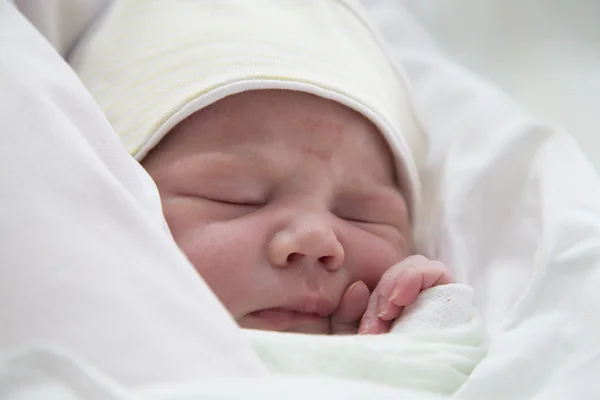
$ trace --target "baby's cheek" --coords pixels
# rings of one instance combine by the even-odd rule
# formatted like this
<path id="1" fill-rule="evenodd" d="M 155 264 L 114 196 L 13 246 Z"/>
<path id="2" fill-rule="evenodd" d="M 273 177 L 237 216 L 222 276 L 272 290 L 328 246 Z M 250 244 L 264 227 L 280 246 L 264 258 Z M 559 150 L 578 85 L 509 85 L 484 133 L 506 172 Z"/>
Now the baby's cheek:
<path id="1" fill-rule="evenodd" d="M 196 270 L 226 307 L 234 316 L 247 305 L 243 303 L 243 299 L 253 298 L 254 294 L 249 292 L 253 289 L 249 284 L 257 273 L 257 269 L 261 264 L 255 249 L 261 247 L 250 242 L 257 239 L 256 229 L 251 234 L 242 226 L 229 226 L 232 222 L 223 222 L 205 223 L 198 221 L 192 224 L 189 220 L 181 219 L 181 223 L 171 229 L 176 242 Z"/>
<path id="2" fill-rule="evenodd" d="M 162 203 L 163 213 L 171 233 L 177 244 L 178 244 L 182 247 L 180 243 L 198 223 L 197 213 L 192 202 L 187 201 L 174 197 L 163 196 Z"/>
<path id="3" fill-rule="evenodd" d="M 366 232 L 354 232 L 347 236 L 347 242 L 345 249 L 346 261 L 352 275 L 353 281 L 360 280 L 365 282 L 371 291 L 378 283 L 385 271 L 401 260 L 408 256 L 407 251 L 393 243 L 393 242 Z"/>

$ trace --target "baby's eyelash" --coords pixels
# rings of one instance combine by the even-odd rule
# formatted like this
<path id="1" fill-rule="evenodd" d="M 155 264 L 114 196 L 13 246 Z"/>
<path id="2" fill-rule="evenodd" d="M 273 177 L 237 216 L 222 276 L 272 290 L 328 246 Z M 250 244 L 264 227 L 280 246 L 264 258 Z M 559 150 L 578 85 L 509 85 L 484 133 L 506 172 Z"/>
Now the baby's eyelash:
<path id="1" fill-rule="evenodd" d="M 233 206 L 235 206 L 258 207 L 263 206 L 265 202 L 261 202 L 246 200 L 240 200 L 222 199 L 216 198 L 202 197 L 207 200 Z"/>
<path id="2" fill-rule="evenodd" d="M 348 222 L 356 224 L 374 225 L 383 226 L 387 226 L 392 227 L 396 229 L 395 225 L 390 221 L 386 221 L 382 219 L 372 219 L 360 218 L 348 216 L 338 215 L 338 218 L 340 218 Z"/>
<path id="3" fill-rule="evenodd" d="M 357 223 L 361 223 L 370 224 L 378 223 L 377 221 L 360 218 L 348 216 L 349 215 L 338 215 L 338 217 L 349 222 Z"/>
<path id="4" fill-rule="evenodd" d="M 372 221 L 370 221 L 362 219 L 346 217 L 344 217 L 342 218 L 350 222 L 361 223 L 375 223 Z"/>
<path id="5" fill-rule="evenodd" d="M 183 197 L 187 197 L 191 199 L 202 200 L 227 205 L 236 206 L 257 207 L 264 206 L 266 202 L 249 199 L 239 199 L 241 200 L 223 198 L 215 196 L 210 196 L 195 194 L 182 194 Z"/>

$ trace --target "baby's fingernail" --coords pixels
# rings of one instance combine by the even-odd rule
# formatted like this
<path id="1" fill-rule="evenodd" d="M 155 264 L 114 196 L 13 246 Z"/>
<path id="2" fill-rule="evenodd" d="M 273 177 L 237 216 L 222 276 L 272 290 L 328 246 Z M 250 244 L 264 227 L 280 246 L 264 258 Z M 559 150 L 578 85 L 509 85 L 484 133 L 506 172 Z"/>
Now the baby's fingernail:
<path id="1" fill-rule="evenodd" d="M 398 287 L 393 290 L 391 295 L 390 296 L 390 300 L 391 302 L 395 302 L 400 295 L 402 291 L 402 289 Z"/>
<path id="2" fill-rule="evenodd" d="M 372 325 L 372 321 L 370 317 L 365 317 L 364 319 L 363 317 L 362 324 L 361 322 L 362 327 L 358 332 L 359 334 L 363 334 L 367 332 L 371 326 Z"/>
<path id="3" fill-rule="evenodd" d="M 388 316 L 387 311 L 384 312 L 382 312 L 377 315 L 378 319 L 385 321 L 392 319 Z"/>
<path id="4" fill-rule="evenodd" d="M 376 308 L 378 317 L 387 313 L 388 309 L 388 300 L 383 296 L 379 296 L 377 300 L 377 306 Z"/>
<path id="5" fill-rule="evenodd" d="M 347 290 L 347 294 L 351 293 L 352 291 L 356 289 L 356 287 L 363 281 L 358 281 L 349 286 Z"/>

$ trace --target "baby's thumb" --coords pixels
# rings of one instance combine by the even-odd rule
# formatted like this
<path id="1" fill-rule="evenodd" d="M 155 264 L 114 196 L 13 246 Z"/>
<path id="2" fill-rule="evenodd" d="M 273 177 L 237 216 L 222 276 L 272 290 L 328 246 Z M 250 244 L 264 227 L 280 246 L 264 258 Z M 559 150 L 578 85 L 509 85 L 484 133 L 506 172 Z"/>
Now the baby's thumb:
<path id="1" fill-rule="evenodd" d="M 362 317 L 366 309 L 370 294 L 369 289 L 363 281 L 358 281 L 349 286 L 343 294 L 337 309 L 333 312 L 330 318 L 330 330 L 331 334 L 356 334 Z"/>

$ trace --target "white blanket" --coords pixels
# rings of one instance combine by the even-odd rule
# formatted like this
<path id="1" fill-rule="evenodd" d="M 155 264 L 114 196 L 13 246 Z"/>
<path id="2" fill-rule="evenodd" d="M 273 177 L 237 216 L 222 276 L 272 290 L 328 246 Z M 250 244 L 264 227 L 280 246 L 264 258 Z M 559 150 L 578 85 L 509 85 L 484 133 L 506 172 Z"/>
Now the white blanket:
<path id="1" fill-rule="evenodd" d="M 352 335 L 348 336 L 327 336 L 258 331 L 245 331 L 257 354 L 272 372 L 289 375 L 327 376 L 380 383 L 404 389 L 448 395 L 455 394 L 487 352 L 487 343 L 482 322 L 472 305 L 472 289 L 464 285 L 455 284 L 431 288 L 421 294 L 418 301 L 407 309 L 390 334 L 373 336 Z"/>
<path id="2" fill-rule="evenodd" d="M 269 381 L 261 380 L 253 382 L 247 379 L 209 380 L 199 377 L 194 385 L 152 385 L 140 390 L 130 391 L 103 375 L 79 357 L 47 345 L 0 354 L 0 393 L 8 397 L 20 391 L 32 393 L 40 398 L 57 400 L 92 399 L 128 399 L 140 396 L 159 400 L 172 399 L 192 399 L 199 400 L 219 398 L 234 399 L 263 398 L 289 392 L 295 386 L 307 382 L 330 386 L 343 385 L 343 391 L 336 390 L 336 395 L 341 395 L 358 385 L 358 394 L 365 390 L 374 394 L 386 386 L 401 393 L 410 393 L 411 399 L 423 399 L 434 395 L 450 398 L 466 381 L 475 367 L 486 354 L 487 343 L 482 322 L 472 305 L 472 289 L 464 285 L 454 284 L 432 288 L 422 293 L 417 302 L 407 308 L 391 333 L 384 335 L 368 335 L 329 336 L 245 330 L 246 336 L 256 352 L 272 374 Z"/>
<path id="3" fill-rule="evenodd" d="M 404 390 L 358 381 L 335 379 L 328 377 L 298 377 L 274 375 L 249 378 L 228 378 L 224 377 L 208 379 L 199 377 L 194 383 L 157 384 L 139 388 L 129 388 L 116 381 L 77 355 L 51 345 L 39 345 L 15 349 L 0 353 L 0 399 L 5 400 L 202 400 L 288 399 L 293 400 L 367 399 L 390 400 L 404 399 L 417 400 L 444 400 L 450 397 L 409 390 Z"/>
<path id="4" fill-rule="evenodd" d="M 247 341 L 174 245 L 162 235 L 156 190 L 143 171 L 121 149 L 108 124 L 72 72 L 48 44 L 4 1 L 0 1 L 0 234 L 0 346 L 4 353 L 0 376 L 0 398 L 13 399 L 17 389 L 21 399 L 57 399 L 41 389 L 58 390 L 61 372 L 69 371 L 68 399 L 98 399 L 135 398 L 192 400 L 199 389 L 217 399 L 238 398 L 246 390 L 262 391 L 264 398 L 333 399 L 423 399 L 427 397 L 385 386 L 325 378 L 281 378 L 268 373 Z M 600 303 L 600 183 L 570 136 L 535 122 L 504 95 L 425 46 L 415 33 L 419 30 L 402 11 L 399 1 L 368 1 L 398 61 L 409 73 L 418 110 L 431 137 L 427 168 L 422 172 L 430 183 L 430 250 L 451 261 L 451 266 L 477 290 L 476 304 L 484 305 L 483 320 L 494 323 L 489 352 L 453 398 L 462 400 L 565 399 L 600 399 L 600 326 L 597 318 Z M 25 343 L 42 339 L 78 354 L 72 357 L 12 349 Z M 397 12 L 376 12 L 382 4 L 395 5 Z M 99 385 L 103 390 L 88 396 L 80 394 Z"/>

